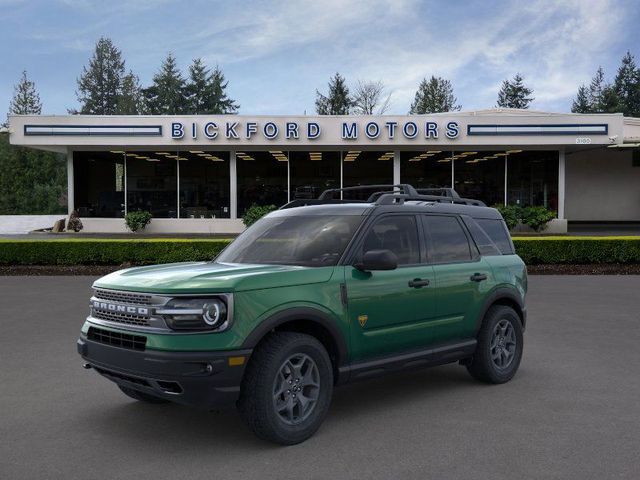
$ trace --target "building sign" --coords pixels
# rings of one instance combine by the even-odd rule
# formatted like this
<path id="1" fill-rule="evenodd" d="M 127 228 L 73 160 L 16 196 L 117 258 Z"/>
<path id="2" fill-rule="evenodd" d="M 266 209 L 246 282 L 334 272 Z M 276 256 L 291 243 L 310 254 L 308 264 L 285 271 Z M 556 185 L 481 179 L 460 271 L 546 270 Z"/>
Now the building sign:
<path id="1" fill-rule="evenodd" d="M 296 140 L 302 138 L 309 140 L 319 139 L 325 133 L 319 123 L 314 121 L 302 122 L 289 121 L 285 122 L 267 121 L 261 123 L 256 121 L 194 122 L 187 123 L 175 121 L 171 123 L 170 135 L 173 140 L 205 138 L 212 141 L 221 138 L 229 140 L 240 139 L 249 140 L 258 139 L 270 141 L 279 140 Z M 331 132 L 332 138 L 336 136 L 341 140 L 358 140 L 364 137 L 370 140 L 382 139 L 391 141 L 400 136 L 409 140 L 418 138 L 431 139 L 437 139 L 442 136 L 450 140 L 458 138 L 460 131 L 460 125 L 454 121 L 449 121 L 442 125 L 434 121 L 419 121 L 410 120 L 402 122 L 381 120 L 377 121 L 372 120 L 365 123 L 354 121 L 344 121 L 338 122 L 334 125 L 339 131 Z"/>

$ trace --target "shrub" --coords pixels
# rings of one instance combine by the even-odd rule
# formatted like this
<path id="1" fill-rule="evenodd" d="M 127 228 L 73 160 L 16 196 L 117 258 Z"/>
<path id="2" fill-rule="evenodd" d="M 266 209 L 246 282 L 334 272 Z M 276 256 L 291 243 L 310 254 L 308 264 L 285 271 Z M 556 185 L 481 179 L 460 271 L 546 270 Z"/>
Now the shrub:
<path id="1" fill-rule="evenodd" d="M 265 215 L 278 208 L 274 205 L 261 206 L 254 204 L 248 208 L 242 218 L 243 223 L 247 228 Z"/>
<path id="2" fill-rule="evenodd" d="M 522 223 L 531 227 L 534 231 L 539 232 L 545 229 L 549 221 L 556 217 L 556 213 L 542 206 L 535 206 L 523 209 L 522 214 Z"/>
<path id="3" fill-rule="evenodd" d="M 127 213 L 125 217 L 125 222 L 128 228 L 133 232 L 144 229 L 151 221 L 152 217 L 151 213 L 147 211 L 133 211 Z"/>
<path id="4" fill-rule="evenodd" d="M 521 212 L 522 208 L 516 205 L 506 205 L 500 204 L 492 206 L 500 212 L 504 219 L 509 230 L 514 229 L 520 222 L 522 216 Z"/>
<path id="5" fill-rule="evenodd" d="M 83 229 L 83 225 L 76 210 L 74 210 L 71 214 L 69 218 L 69 220 L 67 224 L 67 231 L 72 230 L 77 233 Z"/>

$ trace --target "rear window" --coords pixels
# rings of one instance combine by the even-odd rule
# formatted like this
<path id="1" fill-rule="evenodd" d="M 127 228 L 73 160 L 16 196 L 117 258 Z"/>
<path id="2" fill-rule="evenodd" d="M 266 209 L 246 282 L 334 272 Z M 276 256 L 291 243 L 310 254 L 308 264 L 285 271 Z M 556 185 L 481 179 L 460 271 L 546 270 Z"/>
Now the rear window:
<path id="1" fill-rule="evenodd" d="M 466 216 L 462 216 L 463 219 L 469 231 L 481 254 L 486 256 L 489 255 L 503 255 L 499 248 L 478 223 L 473 218 Z"/>
<path id="2" fill-rule="evenodd" d="M 498 248 L 502 254 L 511 254 L 515 253 L 509 233 L 503 220 L 499 219 L 475 219 L 478 224 L 486 233 Z"/>

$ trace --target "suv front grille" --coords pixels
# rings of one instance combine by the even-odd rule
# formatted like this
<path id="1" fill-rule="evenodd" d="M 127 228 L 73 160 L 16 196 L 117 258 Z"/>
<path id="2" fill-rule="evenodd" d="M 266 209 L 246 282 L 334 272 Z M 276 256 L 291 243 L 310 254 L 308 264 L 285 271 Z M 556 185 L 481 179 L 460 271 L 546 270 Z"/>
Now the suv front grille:
<path id="1" fill-rule="evenodd" d="M 99 289 L 95 289 L 94 297 L 98 299 L 109 301 L 119 302 L 137 305 L 150 305 L 152 296 L 148 294 L 141 294 L 129 292 L 123 292 Z"/>
<path id="2" fill-rule="evenodd" d="M 122 313 L 98 310 L 94 310 L 92 313 L 92 317 L 103 320 L 125 324 L 129 325 L 144 326 L 150 326 L 149 317 L 139 315 Z"/>
<path id="3" fill-rule="evenodd" d="M 94 327 L 90 327 L 88 331 L 87 338 L 93 341 L 117 347 L 135 350 L 145 350 L 146 346 L 146 336 L 134 335 L 111 331 Z"/>

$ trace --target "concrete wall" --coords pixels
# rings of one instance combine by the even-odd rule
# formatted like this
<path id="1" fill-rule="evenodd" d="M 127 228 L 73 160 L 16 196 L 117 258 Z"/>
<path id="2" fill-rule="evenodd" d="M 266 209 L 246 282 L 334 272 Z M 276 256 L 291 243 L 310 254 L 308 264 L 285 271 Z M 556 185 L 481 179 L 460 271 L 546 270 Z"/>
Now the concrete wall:
<path id="1" fill-rule="evenodd" d="M 148 234 L 159 233 L 188 233 L 215 234 L 219 235 L 240 233 L 245 229 L 241 219 L 236 220 L 228 219 L 168 219 L 154 218 L 148 226 L 144 229 L 144 233 Z M 125 224 L 124 219 L 90 218 L 81 218 L 84 228 L 82 233 L 130 233 Z"/>
<path id="2" fill-rule="evenodd" d="M 56 215 L 0 215 L 0 234 L 24 234 L 37 229 L 47 228 L 51 228 L 58 219 L 66 219 L 67 215 L 65 214 L 58 214 Z"/>
<path id="3" fill-rule="evenodd" d="M 566 185 L 565 216 L 570 221 L 640 221 L 640 167 L 632 167 L 632 155 L 630 151 L 618 151 L 603 148 L 589 151 L 566 154 Z"/>

